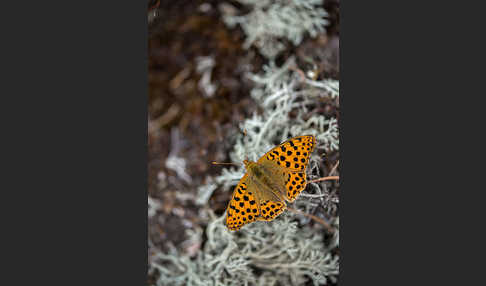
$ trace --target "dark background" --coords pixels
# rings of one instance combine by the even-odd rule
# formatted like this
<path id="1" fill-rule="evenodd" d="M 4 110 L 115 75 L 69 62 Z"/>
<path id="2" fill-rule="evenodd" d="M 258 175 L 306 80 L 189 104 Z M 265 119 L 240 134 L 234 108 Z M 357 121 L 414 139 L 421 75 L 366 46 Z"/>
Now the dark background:
<path id="1" fill-rule="evenodd" d="M 3 25 L 3 58 L 2 105 L 3 149 L 2 203 L 4 283 L 94 284 L 139 285 L 147 282 L 147 249 L 148 129 L 148 55 L 147 2 L 83 2 L 76 3 L 17 2 L 1 10 L 8 25 Z M 403 285 L 425 284 L 460 285 L 483 280 L 480 260 L 482 252 L 482 163 L 483 153 L 481 103 L 483 47 L 481 40 L 481 8 L 457 3 L 425 6 L 427 4 L 353 2 L 340 4 L 340 141 L 342 250 L 339 284 L 344 285 L 368 284 Z"/>

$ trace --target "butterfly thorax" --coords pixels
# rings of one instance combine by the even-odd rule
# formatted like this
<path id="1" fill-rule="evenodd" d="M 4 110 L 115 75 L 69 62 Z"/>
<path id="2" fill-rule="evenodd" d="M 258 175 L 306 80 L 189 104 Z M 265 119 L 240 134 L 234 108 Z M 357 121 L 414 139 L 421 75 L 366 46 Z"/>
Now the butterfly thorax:
<path id="1" fill-rule="evenodd" d="M 251 180 L 255 182 L 258 186 L 259 185 L 263 187 L 267 187 L 273 190 L 278 190 L 278 187 L 276 183 L 272 178 L 270 170 L 268 170 L 262 165 L 255 162 L 244 160 L 244 163 Z"/>
<path id="2" fill-rule="evenodd" d="M 252 175 L 258 179 L 260 179 L 264 177 L 264 173 L 265 173 L 264 169 L 255 162 L 245 160 L 244 162 L 245 164 L 245 168 L 247 169 L 248 173 Z"/>

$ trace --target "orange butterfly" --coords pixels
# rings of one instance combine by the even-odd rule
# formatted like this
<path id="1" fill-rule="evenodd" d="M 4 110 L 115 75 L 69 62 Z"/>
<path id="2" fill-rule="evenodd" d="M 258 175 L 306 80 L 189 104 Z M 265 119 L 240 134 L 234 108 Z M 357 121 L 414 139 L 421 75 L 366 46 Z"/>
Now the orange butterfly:
<path id="1" fill-rule="evenodd" d="M 238 230 L 244 225 L 257 220 L 271 221 L 286 209 L 286 201 L 293 202 L 297 197 L 306 187 L 306 168 L 310 155 L 314 149 L 316 141 L 314 135 L 307 135 L 292 138 L 270 150 L 256 162 L 244 160 L 245 167 L 247 172 L 239 182 L 235 189 L 227 209 L 226 224 L 230 230 Z"/>

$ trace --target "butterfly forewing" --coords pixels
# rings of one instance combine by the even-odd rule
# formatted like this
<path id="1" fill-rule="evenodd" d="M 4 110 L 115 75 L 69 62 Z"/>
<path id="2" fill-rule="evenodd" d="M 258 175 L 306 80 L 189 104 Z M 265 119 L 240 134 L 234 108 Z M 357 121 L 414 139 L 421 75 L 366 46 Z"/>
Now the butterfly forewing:
<path id="1" fill-rule="evenodd" d="M 272 172 L 272 177 L 278 185 L 283 185 L 284 187 L 280 191 L 287 201 L 293 202 L 306 187 L 306 168 L 311 154 L 315 147 L 315 137 L 311 135 L 306 135 L 293 138 L 275 147 L 259 159 L 257 163 L 261 164 Z"/>
<path id="2" fill-rule="evenodd" d="M 284 172 L 286 177 L 285 179 L 286 197 L 287 201 L 292 202 L 296 199 L 299 194 L 305 189 L 306 185 L 306 175 L 305 171 L 303 172 L 299 172 L 287 171 L 285 172 Z"/>
<path id="3" fill-rule="evenodd" d="M 230 201 L 228 205 L 227 211 L 226 222 L 227 227 L 231 230 L 238 230 L 244 225 L 249 223 L 255 221 L 259 213 L 257 203 L 254 192 L 250 190 L 252 185 L 247 174 L 245 174 L 236 187 L 233 193 L 232 199 Z"/>
<path id="4" fill-rule="evenodd" d="M 292 138 L 281 144 L 275 147 L 268 152 L 257 161 L 257 163 L 266 164 L 264 163 L 272 162 L 276 163 L 279 167 L 295 171 L 304 171 L 308 163 L 309 158 L 315 146 L 315 137 L 312 135 L 306 135 Z"/>

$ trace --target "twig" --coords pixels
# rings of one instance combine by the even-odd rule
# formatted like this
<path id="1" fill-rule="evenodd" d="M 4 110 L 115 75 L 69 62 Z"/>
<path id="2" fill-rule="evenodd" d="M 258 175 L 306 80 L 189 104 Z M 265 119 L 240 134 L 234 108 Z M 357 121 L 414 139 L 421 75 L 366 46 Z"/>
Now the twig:
<path id="1" fill-rule="evenodd" d="M 339 164 L 339 159 L 337 162 L 328 175 L 329 175 L 329 176 L 333 174 L 337 168 Z"/>
<path id="2" fill-rule="evenodd" d="M 335 180 L 339 180 L 339 176 L 327 176 L 329 177 L 324 177 L 309 181 L 307 182 L 310 183 L 314 183 L 322 181 Z"/>
<path id="3" fill-rule="evenodd" d="M 311 214 L 306 213 L 299 210 L 288 207 L 287 208 L 288 210 L 296 214 L 298 214 L 306 216 L 310 218 L 323 225 L 330 233 L 334 233 L 335 231 L 327 222 L 320 218 Z"/>

